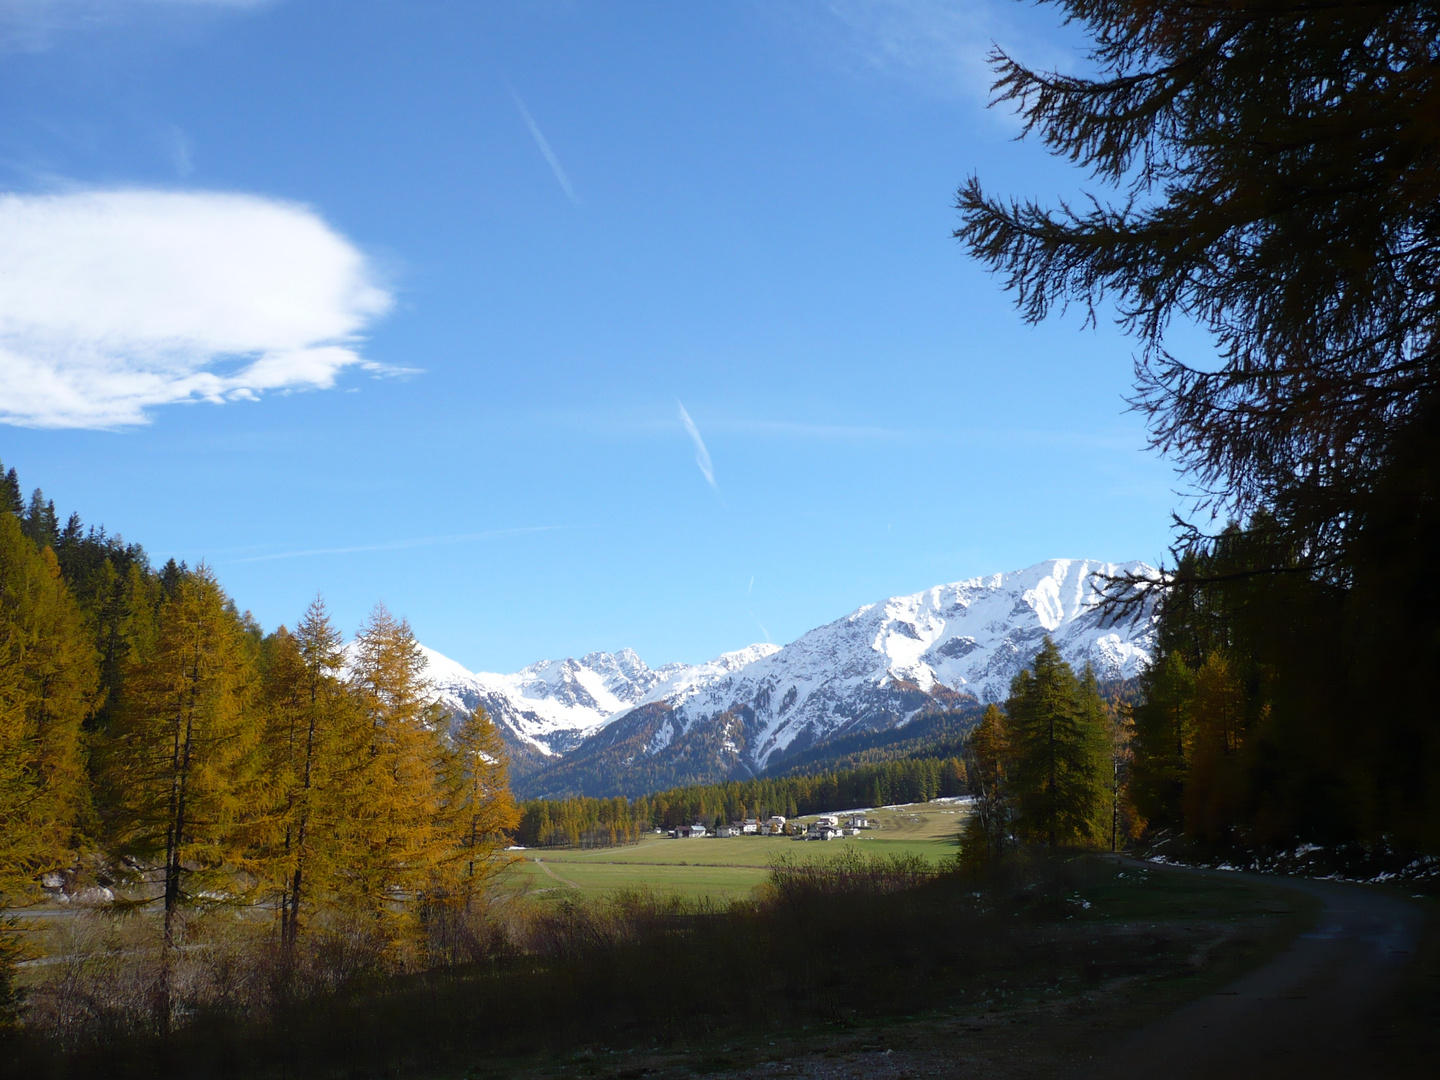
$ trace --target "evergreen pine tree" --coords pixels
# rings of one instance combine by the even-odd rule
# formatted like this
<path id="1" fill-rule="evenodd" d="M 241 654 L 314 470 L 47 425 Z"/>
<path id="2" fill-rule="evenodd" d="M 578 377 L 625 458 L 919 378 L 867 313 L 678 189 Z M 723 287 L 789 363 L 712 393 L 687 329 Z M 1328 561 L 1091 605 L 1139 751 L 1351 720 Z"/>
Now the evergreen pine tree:
<path id="1" fill-rule="evenodd" d="M 1132 777 L 1132 794 L 1139 813 L 1155 828 L 1179 829 L 1183 824 L 1184 791 L 1189 775 L 1190 753 L 1193 744 L 1192 718 L 1196 676 L 1178 651 L 1170 650 L 1156 660 L 1142 677 L 1142 701 L 1135 707 Z"/>
<path id="2" fill-rule="evenodd" d="M 35 488 L 24 516 L 24 532 L 39 547 L 59 547 L 60 531 L 53 501 L 44 499 L 42 490 Z"/>
<path id="3" fill-rule="evenodd" d="M 0 466 L 0 513 L 10 513 L 21 519 L 24 512 L 24 502 L 16 470 L 12 467 L 8 472 L 3 472 L 3 466 Z"/>
<path id="4" fill-rule="evenodd" d="M 163 595 L 168 598 L 174 594 L 190 570 L 184 561 L 177 563 L 173 557 L 168 560 L 159 573 L 159 581 Z"/>
<path id="5" fill-rule="evenodd" d="M 1190 836 L 1212 842 L 1221 841 L 1242 818 L 1244 798 L 1243 751 L 1245 740 L 1246 695 L 1224 654 L 1213 650 L 1196 672 L 1188 746 L 1189 769 L 1183 797 L 1185 828 Z"/>
<path id="6" fill-rule="evenodd" d="M 91 579 L 92 591 L 86 606 L 100 656 L 102 686 L 105 692 L 103 705 L 96 718 L 96 728 L 102 731 L 121 708 L 124 690 L 124 677 L 135 657 L 149 654 L 154 647 L 161 591 L 158 581 L 140 561 L 130 561 L 122 570 L 108 556 Z"/>
<path id="7" fill-rule="evenodd" d="M 1102 830 L 1106 792 L 1104 710 L 1092 672 L 1079 681 L 1047 635 L 1030 669 L 1021 671 L 1014 679 L 1006 706 L 1013 752 L 1012 788 L 1014 793 L 1017 832 L 1049 847 L 1094 845 L 1108 830 Z"/>

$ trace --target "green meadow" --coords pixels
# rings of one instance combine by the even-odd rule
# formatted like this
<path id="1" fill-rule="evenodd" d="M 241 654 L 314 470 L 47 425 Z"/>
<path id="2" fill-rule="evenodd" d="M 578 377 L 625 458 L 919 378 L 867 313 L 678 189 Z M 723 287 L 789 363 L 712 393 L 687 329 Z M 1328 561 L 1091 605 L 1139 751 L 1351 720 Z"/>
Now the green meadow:
<path id="1" fill-rule="evenodd" d="M 747 836 L 724 838 L 675 839 L 650 834 L 634 844 L 592 849 L 532 849 L 516 852 L 517 861 L 508 874 L 513 889 L 540 899 L 599 895 L 620 889 L 646 887 L 659 892 L 724 900 L 745 895 L 765 880 L 772 861 L 782 856 L 805 860 L 830 857 L 847 848 L 882 854 L 917 854 L 936 864 L 957 852 L 956 839 L 964 811 L 951 802 L 932 802 L 866 812 L 873 826 L 859 836 L 829 841 L 801 841 L 786 837 Z M 814 819 L 814 815 L 796 820 L 804 823 Z"/>

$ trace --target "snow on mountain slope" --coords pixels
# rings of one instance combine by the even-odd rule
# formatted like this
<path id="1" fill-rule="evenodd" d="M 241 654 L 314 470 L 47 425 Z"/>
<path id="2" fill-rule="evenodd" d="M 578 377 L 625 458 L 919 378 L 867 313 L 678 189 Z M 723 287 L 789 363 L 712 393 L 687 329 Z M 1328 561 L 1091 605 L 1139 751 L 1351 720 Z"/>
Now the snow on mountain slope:
<path id="1" fill-rule="evenodd" d="M 1098 579 L 1125 572 L 1154 573 L 1143 563 L 1112 564 L 1086 560 L 1051 560 L 1023 570 L 962 581 L 861 607 L 844 618 L 810 631 L 788 646 L 753 645 L 700 665 L 671 664 L 652 670 L 631 650 L 540 662 L 513 674 L 474 673 L 428 648 L 429 674 L 444 704 L 452 710 L 483 705 L 509 739 L 517 772 L 530 772 L 602 744 L 613 752 L 623 738 L 643 757 L 696 754 L 696 739 L 731 763 L 721 768 L 759 769 L 789 752 L 846 732 L 897 727 L 924 710 L 947 707 L 965 693 L 984 701 L 1004 699 L 1012 676 L 1030 661 L 1047 632 L 1073 666 L 1091 663 L 1102 678 L 1134 677 L 1149 659 L 1151 620 L 1108 626 L 1096 607 Z M 644 719 L 608 729 L 632 713 Z"/>
<path id="2" fill-rule="evenodd" d="M 988 701 L 1004 699 L 1013 676 L 1032 659 L 1046 633 L 1075 668 L 1091 663 L 1101 678 L 1127 678 L 1137 675 L 1149 658 L 1150 620 L 1110 626 L 1097 609 L 1099 579 L 1125 572 L 1154 573 L 1143 563 L 1110 564 L 1084 560 L 1051 560 L 1020 571 L 967 580 L 861 607 L 844 618 L 810 631 L 791 644 L 729 676 L 676 691 L 669 699 L 674 713 L 656 732 L 648 751 L 654 753 L 694 726 L 742 709 L 746 714 L 749 765 L 760 767 L 798 742 L 804 746 L 860 724 L 877 728 L 900 725 L 911 717 L 897 712 L 897 693 L 957 691 Z M 914 714 L 914 696 L 905 698 Z"/>
<path id="3" fill-rule="evenodd" d="M 772 645 L 755 645 L 697 666 L 674 663 L 652 670 L 629 648 L 616 653 L 594 652 L 577 659 L 541 661 L 513 674 L 473 673 L 436 651 L 421 646 L 428 663 L 427 674 L 445 707 L 453 712 L 481 705 L 511 737 L 546 757 L 566 752 L 608 721 L 641 705 L 707 682 L 746 665 L 778 649 Z"/>

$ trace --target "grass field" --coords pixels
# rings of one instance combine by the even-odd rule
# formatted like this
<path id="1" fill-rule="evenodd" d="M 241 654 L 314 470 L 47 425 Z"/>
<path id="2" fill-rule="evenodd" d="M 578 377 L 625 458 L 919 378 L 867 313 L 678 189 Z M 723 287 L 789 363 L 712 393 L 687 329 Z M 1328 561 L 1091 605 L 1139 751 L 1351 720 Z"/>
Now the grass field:
<path id="1" fill-rule="evenodd" d="M 875 853 L 918 854 L 934 863 L 954 854 L 964 811 L 948 800 L 866 812 L 874 827 L 859 836 L 830 841 L 799 841 L 786 837 L 745 836 L 728 838 L 675 839 L 650 835 L 636 844 L 594 849 L 532 849 L 515 853 L 522 857 L 509 874 L 514 889 L 539 897 L 593 896 L 623 888 L 648 887 L 656 891 L 722 899 L 745 895 L 764 881 L 773 859 L 782 856 L 804 859 L 830 857 L 847 847 Z"/>

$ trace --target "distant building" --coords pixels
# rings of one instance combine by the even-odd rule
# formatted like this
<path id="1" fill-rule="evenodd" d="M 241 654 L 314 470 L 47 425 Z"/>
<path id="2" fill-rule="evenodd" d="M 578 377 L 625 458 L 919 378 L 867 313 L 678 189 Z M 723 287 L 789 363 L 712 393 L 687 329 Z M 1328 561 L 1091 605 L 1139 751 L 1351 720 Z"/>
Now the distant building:
<path id="1" fill-rule="evenodd" d="M 760 822 L 756 819 L 745 819 L 737 824 L 741 833 L 749 835 L 757 834 L 760 829 Z"/>
<path id="2" fill-rule="evenodd" d="M 694 838 L 707 836 L 708 832 L 707 827 L 702 823 L 696 823 L 692 825 L 683 825 L 678 827 L 672 834 L 677 838 Z"/>
<path id="3" fill-rule="evenodd" d="M 868 820 L 864 815 L 852 815 L 848 820 L 847 827 L 851 829 L 865 829 L 870 827 Z"/>
<path id="4" fill-rule="evenodd" d="M 741 831 L 739 827 L 732 825 L 721 825 L 715 831 L 715 836 L 725 838 L 741 835 Z"/>

